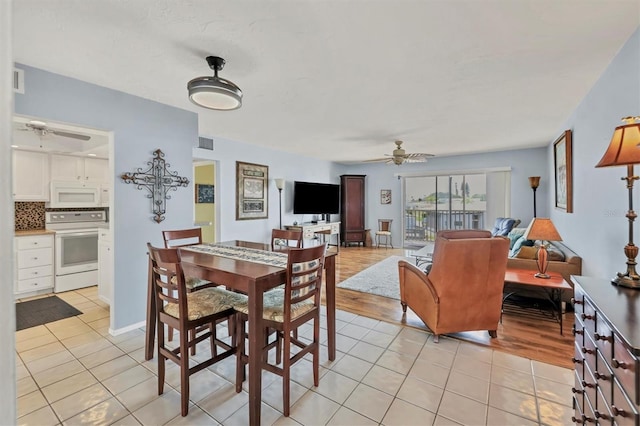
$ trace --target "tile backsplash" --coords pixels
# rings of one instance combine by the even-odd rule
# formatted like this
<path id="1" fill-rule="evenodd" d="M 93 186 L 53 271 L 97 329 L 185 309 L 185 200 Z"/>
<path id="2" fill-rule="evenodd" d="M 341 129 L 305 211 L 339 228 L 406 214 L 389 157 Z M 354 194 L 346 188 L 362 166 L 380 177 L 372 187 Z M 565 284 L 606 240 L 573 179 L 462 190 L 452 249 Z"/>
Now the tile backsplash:
<path id="1" fill-rule="evenodd" d="M 15 230 L 17 231 L 41 229 L 45 228 L 45 202 L 15 202 Z"/>

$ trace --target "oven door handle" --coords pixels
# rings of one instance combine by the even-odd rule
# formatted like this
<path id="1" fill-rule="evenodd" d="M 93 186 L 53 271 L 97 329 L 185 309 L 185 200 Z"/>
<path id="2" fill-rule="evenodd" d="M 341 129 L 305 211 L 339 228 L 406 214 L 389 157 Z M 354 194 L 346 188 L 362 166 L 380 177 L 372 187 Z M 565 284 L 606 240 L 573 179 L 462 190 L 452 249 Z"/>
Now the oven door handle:
<path id="1" fill-rule="evenodd" d="M 87 232 L 73 232 L 63 233 L 59 233 L 57 234 L 61 237 L 66 237 L 71 236 L 75 237 L 88 236 L 98 235 L 98 231 L 89 231 Z"/>

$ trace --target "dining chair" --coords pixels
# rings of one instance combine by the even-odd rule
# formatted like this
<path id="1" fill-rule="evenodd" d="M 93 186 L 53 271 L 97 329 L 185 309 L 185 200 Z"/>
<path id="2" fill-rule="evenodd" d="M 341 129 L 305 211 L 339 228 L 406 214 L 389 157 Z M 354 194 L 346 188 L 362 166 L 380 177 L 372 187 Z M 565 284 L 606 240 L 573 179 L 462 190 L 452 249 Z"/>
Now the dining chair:
<path id="1" fill-rule="evenodd" d="M 162 231 L 165 248 L 178 248 L 198 244 L 202 244 L 202 233 L 201 228 L 190 228 L 188 229 L 172 230 Z M 186 276 L 186 283 L 187 291 L 193 291 L 205 288 L 218 286 L 218 284 L 209 281 L 194 277 Z M 173 341 L 173 329 L 169 327 L 168 336 L 168 340 Z M 191 355 L 195 355 L 196 351 L 194 346 L 191 351 Z"/>
<path id="2" fill-rule="evenodd" d="M 232 355 L 241 356 L 242 345 L 231 346 L 216 337 L 216 322 L 237 316 L 233 306 L 246 300 L 245 296 L 219 288 L 208 288 L 193 292 L 189 292 L 186 286 L 179 250 L 175 248 L 157 248 L 147 243 L 148 250 L 152 264 L 152 282 L 156 305 L 158 367 L 158 395 L 163 394 L 165 378 L 165 362 L 168 358 L 180 366 L 181 415 L 185 417 L 188 413 L 189 393 L 189 376 Z M 190 363 L 189 350 L 206 339 L 210 340 L 211 357 L 198 363 L 192 358 Z M 177 330 L 179 334 L 179 345 L 173 349 L 165 345 L 165 325 Z M 191 332 L 206 325 L 206 333 L 197 335 Z M 223 348 L 222 352 L 218 353 L 217 347 Z M 235 333 L 234 329 L 229 333 Z"/>
<path id="3" fill-rule="evenodd" d="M 271 240 L 271 247 L 272 251 L 283 251 L 287 250 L 292 247 L 298 248 L 302 248 L 302 231 L 298 230 L 288 229 L 272 229 Z"/>
<path id="4" fill-rule="evenodd" d="M 381 246 L 380 245 L 380 239 L 385 238 L 383 243 L 385 247 L 390 246 L 393 248 L 392 241 L 391 224 L 393 220 L 391 219 L 378 219 L 378 229 L 375 234 L 376 238 L 377 247 Z"/>
<path id="5" fill-rule="evenodd" d="M 265 341 L 263 347 L 262 368 L 283 378 L 283 415 L 289 417 L 290 405 L 290 375 L 291 365 L 300 360 L 308 353 L 312 353 L 314 386 L 319 386 L 320 308 L 322 274 L 326 249 L 326 244 L 306 248 L 289 248 L 288 253 L 285 287 L 267 291 L 263 299 L 263 320 L 266 327 L 276 331 L 278 339 L 270 343 Z M 248 319 L 248 302 L 243 302 L 234 306 L 238 313 L 238 320 L 242 323 L 236 328 L 238 345 L 243 355 L 237 358 L 237 370 L 236 391 L 240 393 L 242 386 L 241 380 L 244 375 L 244 367 L 248 360 L 244 352 L 246 333 L 244 324 Z M 292 332 L 309 321 L 313 321 L 313 339 L 309 343 L 299 340 Z M 267 352 L 275 346 L 278 352 L 282 354 L 282 366 L 270 362 Z M 291 350 L 293 345 L 297 350 L 293 355 Z"/>

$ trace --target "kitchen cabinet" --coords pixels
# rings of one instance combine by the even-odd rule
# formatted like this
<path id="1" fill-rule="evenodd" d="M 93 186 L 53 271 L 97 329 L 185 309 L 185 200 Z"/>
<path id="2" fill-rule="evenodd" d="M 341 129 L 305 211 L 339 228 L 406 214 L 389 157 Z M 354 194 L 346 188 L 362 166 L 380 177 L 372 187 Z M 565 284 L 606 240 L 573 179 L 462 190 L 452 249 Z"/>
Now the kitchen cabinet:
<path id="1" fill-rule="evenodd" d="M 31 151 L 14 150 L 12 154 L 13 180 L 13 195 L 15 201 L 49 201 L 50 197 L 49 184 L 49 157 L 47 153 Z"/>
<path id="2" fill-rule="evenodd" d="M 109 207 L 110 191 L 110 185 L 108 184 L 102 184 L 100 187 L 100 203 L 101 207 Z"/>
<path id="3" fill-rule="evenodd" d="M 111 304 L 113 281 L 113 256 L 111 235 L 109 229 L 99 229 L 98 240 L 98 296 L 104 303 Z"/>
<path id="4" fill-rule="evenodd" d="M 80 181 L 97 183 L 108 182 L 108 159 L 90 158 L 65 155 L 52 154 L 51 157 L 51 180 L 66 181 Z"/>
<path id="5" fill-rule="evenodd" d="M 54 286 L 54 235 L 15 236 L 14 245 L 16 264 L 14 280 L 14 292 L 17 297 L 24 297 L 41 293 L 51 292 Z"/>

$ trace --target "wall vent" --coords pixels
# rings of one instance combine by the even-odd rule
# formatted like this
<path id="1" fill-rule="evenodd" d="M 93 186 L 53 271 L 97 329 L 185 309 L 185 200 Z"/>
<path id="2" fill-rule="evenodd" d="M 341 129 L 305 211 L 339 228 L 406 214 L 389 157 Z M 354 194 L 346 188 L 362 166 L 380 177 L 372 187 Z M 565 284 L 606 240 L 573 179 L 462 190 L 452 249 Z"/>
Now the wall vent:
<path id="1" fill-rule="evenodd" d="M 203 137 L 199 137 L 199 143 L 198 147 L 202 149 L 213 150 L 213 139 Z"/>
<path id="2" fill-rule="evenodd" d="M 13 73 L 13 88 L 14 92 L 18 93 L 23 94 L 25 93 L 24 86 L 24 70 L 20 69 L 14 68 Z"/>

